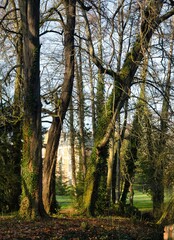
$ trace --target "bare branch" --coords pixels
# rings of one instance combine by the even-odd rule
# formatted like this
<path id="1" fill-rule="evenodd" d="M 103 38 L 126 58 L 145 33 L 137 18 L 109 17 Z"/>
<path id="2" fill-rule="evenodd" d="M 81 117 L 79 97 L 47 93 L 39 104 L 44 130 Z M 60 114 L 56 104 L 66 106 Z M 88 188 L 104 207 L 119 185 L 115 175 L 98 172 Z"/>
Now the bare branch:
<path id="1" fill-rule="evenodd" d="M 55 116 L 55 112 L 53 111 L 51 111 L 45 108 L 42 108 L 42 113 L 48 114 L 50 116 Z"/>
<path id="2" fill-rule="evenodd" d="M 0 22 L 1 25 L 2 23 L 9 14 L 18 10 L 20 9 L 16 8 L 14 9 L 12 9 L 7 12 L 2 18 Z"/>
<path id="3" fill-rule="evenodd" d="M 20 65 L 16 65 L 12 67 L 7 73 L 4 79 L 3 80 L 6 85 L 8 84 L 6 83 L 7 81 L 7 79 L 12 71 L 17 68 L 22 66 Z"/>
<path id="4" fill-rule="evenodd" d="M 4 6 L 0 5 L 0 8 L 6 9 L 7 6 L 9 2 L 10 1 L 6 0 L 6 1 Z"/>
<path id="5" fill-rule="evenodd" d="M 88 11 L 93 7 L 91 6 L 85 6 L 85 5 L 81 0 L 77 0 L 77 1 L 82 8 L 83 10 Z"/>
<path id="6" fill-rule="evenodd" d="M 117 77 L 119 77 L 119 75 L 111 69 L 105 68 L 102 63 L 100 59 L 95 55 L 95 53 L 91 37 L 91 31 L 89 26 L 89 22 L 85 11 L 82 8 L 84 18 L 86 22 L 86 26 L 87 40 L 89 42 L 87 42 L 89 49 L 89 53 L 92 59 L 92 60 L 96 66 L 100 69 L 101 73 L 104 73 L 109 75 L 113 77 L 114 77 L 114 79 Z"/>
<path id="7" fill-rule="evenodd" d="M 9 14 L 12 14 L 10 13 L 20 10 L 17 8 L 13 9 L 12 9 L 7 12 L 2 18 L 0 21 L 0 24 L 3 30 L 10 33 L 14 34 L 18 34 L 21 35 L 21 33 L 19 32 L 14 31 L 7 28 L 3 25 L 3 22 Z"/>
<path id="8" fill-rule="evenodd" d="M 38 36 L 42 36 L 48 33 L 55 33 L 61 35 L 63 35 L 63 31 L 59 32 L 60 31 L 51 30 L 47 30 L 43 32 Z"/>
<path id="9" fill-rule="evenodd" d="M 174 15 L 174 8 L 168 12 L 157 19 L 156 23 L 159 25 L 161 23 L 168 19 Z"/>

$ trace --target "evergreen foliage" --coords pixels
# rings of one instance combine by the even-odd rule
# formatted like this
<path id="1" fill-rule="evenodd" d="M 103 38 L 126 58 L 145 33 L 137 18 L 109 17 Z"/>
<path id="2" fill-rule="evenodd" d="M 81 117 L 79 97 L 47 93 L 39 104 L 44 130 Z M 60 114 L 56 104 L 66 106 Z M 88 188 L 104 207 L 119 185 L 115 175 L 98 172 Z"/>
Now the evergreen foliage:
<path id="1" fill-rule="evenodd" d="M 14 151 L 10 135 L 11 133 L 12 132 L 8 132 L 3 128 L 1 128 L 0 133 L 0 184 L 0 211 L 5 212 L 16 210 L 19 203 L 19 195 L 18 198 L 18 202 L 13 202 L 16 192 L 20 192 L 18 188 L 20 184 L 20 177 L 15 171 L 16 166 L 15 165 L 13 157 Z"/>

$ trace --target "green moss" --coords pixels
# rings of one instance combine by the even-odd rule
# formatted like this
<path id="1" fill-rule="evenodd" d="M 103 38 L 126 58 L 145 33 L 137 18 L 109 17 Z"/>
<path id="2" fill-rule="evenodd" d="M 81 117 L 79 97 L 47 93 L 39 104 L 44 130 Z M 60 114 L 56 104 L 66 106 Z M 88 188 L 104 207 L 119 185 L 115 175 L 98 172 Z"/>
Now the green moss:
<path id="1" fill-rule="evenodd" d="M 22 192 L 21 197 L 20 214 L 21 216 L 27 218 L 25 217 L 31 218 L 31 215 L 33 215 L 32 211 L 34 200 L 35 202 L 35 193 L 38 187 L 38 172 L 34 162 L 33 161 L 31 153 L 31 140 L 32 132 L 31 128 L 27 125 L 22 129 L 24 129 L 23 136 L 24 141 L 23 146 L 23 154 L 21 163 L 22 179 Z"/>
<path id="2" fill-rule="evenodd" d="M 139 66 L 138 65 L 142 58 L 142 55 L 140 51 L 141 51 L 141 43 L 140 39 L 136 39 L 138 40 L 135 42 L 131 52 L 128 53 L 126 57 L 126 59 L 120 72 L 120 77 L 122 82 L 124 83 L 125 80 L 127 80 L 127 76 L 128 77 L 135 66 L 135 65 Z"/>
<path id="3" fill-rule="evenodd" d="M 22 186 L 21 202 L 20 207 L 20 216 L 24 217 L 25 218 L 34 218 L 35 213 L 32 213 L 36 211 L 35 207 L 35 201 L 36 195 L 35 197 L 35 192 L 37 192 L 38 184 L 38 178 L 37 174 L 33 173 L 27 172 L 27 168 L 21 170 L 23 171 Z"/>

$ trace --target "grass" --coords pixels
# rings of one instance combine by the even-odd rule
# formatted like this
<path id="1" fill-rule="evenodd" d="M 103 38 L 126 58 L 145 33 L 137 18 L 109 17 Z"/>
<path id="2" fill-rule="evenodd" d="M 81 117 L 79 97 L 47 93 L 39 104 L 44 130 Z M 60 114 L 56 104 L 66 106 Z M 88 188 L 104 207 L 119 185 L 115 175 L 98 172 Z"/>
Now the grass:
<path id="1" fill-rule="evenodd" d="M 135 193 L 134 196 L 134 206 L 138 208 L 139 210 L 144 211 L 148 211 L 152 210 L 153 205 L 152 202 L 150 194 L 144 193 L 141 191 L 135 190 L 134 193 Z M 165 196 L 164 203 L 167 204 L 170 200 L 172 196 L 173 193 L 170 191 L 165 191 Z"/>
<path id="2" fill-rule="evenodd" d="M 151 196 L 149 194 L 138 191 L 135 190 L 134 199 L 134 206 L 138 208 L 141 211 L 148 211 L 152 210 L 152 203 Z"/>
<path id="3" fill-rule="evenodd" d="M 56 199 L 62 210 L 63 209 L 71 208 L 74 203 L 73 198 L 72 197 L 67 195 L 62 195 L 64 196 L 57 196 Z"/>
<path id="4" fill-rule="evenodd" d="M 138 208 L 141 211 L 148 211 L 152 210 L 152 205 L 151 196 L 146 193 L 145 193 L 135 190 L 134 199 L 134 206 Z M 73 207 L 74 201 L 72 197 L 67 195 L 62 195 L 64 196 L 57 196 L 57 200 L 59 204 L 61 207 L 61 209 L 65 209 Z"/>

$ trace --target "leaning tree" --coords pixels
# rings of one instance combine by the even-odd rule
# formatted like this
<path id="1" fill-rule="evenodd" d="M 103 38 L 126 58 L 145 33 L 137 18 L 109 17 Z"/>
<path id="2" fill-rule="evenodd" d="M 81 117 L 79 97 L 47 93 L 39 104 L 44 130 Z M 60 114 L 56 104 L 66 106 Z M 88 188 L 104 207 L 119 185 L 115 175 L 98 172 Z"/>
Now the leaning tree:
<path id="1" fill-rule="evenodd" d="M 86 25 L 87 42 L 89 49 L 89 53 L 95 65 L 99 68 L 101 73 L 109 75 L 113 80 L 114 85 L 113 90 L 106 104 L 107 110 L 104 107 L 102 117 L 98 122 L 97 130 L 95 138 L 95 142 L 91 158 L 91 164 L 88 170 L 86 178 L 86 184 L 83 199 L 83 207 L 87 214 L 92 215 L 96 214 L 96 207 L 101 206 L 99 202 L 103 199 L 103 203 L 107 196 L 101 192 L 105 187 L 105 182 L 102 175 L 107 172 L 102 169 L 106 169 L 106 159 L 108 151 L 108 145 L 111 134 L 115 126 L 115 122 L 118 116 L 118 114 L 123 107 L 130 94 L 130 90 L 136 73 L 144 57 L 144 54 L 147 50 L 150 41 L 153 35 L 160 25 L 163 22 L 174 14 L 174 9 L 171 4 L 166 13 L 166 4 L 160 1 L 155 1 L 147 2 L 146 1 L 138 5 L 138 9 L 140 12 L 140 25 L 132 46 L 127 54 L 120 70 L 116 71 L 111 68 L 109 64 L 105 64 L 96 56 L 91 35 L 91 31 L 88 16 L 84 10 L 83 13 Z M 119 5 L 113 16 L 113 20 L 121 7 Z"/>

